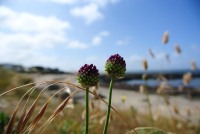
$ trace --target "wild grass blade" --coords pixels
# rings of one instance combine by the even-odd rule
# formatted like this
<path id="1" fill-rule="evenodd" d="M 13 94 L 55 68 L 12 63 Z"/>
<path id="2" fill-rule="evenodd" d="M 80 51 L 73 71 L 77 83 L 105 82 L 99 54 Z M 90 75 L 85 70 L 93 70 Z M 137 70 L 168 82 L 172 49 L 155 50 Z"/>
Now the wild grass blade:
<path id="1" fill-rule="evenodd" d="M 77 90 L 75 91 L 74 92 L 69 95 L 71 96 L 69 96 L 55 109 L 51 115 L 44 124 L 44 125 L 39 128 L 35 133 L 42 133 L 48 126 L 56 117 L 64 108 L 68 102 L 71 97 L 80 91 L 82 90 Z"/>
<path id="2" fill-rule="evenodd" d="M 22 99 L 32 90 L 32 88 L 28 90 L 20 99 L 21 100 L 19 100 L 14 112 L 13 113 L 11 118 L 9 122 L 6 130 L 6 134 L 8 134 L 12 133 L 12 131 L 14 127 L 15 120 L 17 112 L 18 112 L 19 104 L 20 104 Z"/>
<path id="3" fill-rule="evenodd" d="M 20 134 L 20 132 L 21 132 L 24 125 L 24 120 L 26 116 L 27 106 L 27 104 L 32 93 L 38 86 L 35 86 L 30 89 L 31 93 L 30 93 L 28 98 L 27 99 L 22 111 L 24 112 L 22 113 L 18 122 L 16 130 L 16 134 Z"/>
<path id="4" fill-rule="evenodd" d="M 33 103 L 25 117 L 22 124 L 22 129 L 21 127 L 22 131 L 23 131 L 26 124 L 31 117 L 31 115 L 32 115 L 34 111 L 38 100 L 42 92 L 46 89 L 52 85 L 57 84 L 55 83 L 59 83 L 61 82 L 57 82 L 52 84 L 51 84 L 43 88 Z M 42 83 L 37 86 L 38 88 L 41 84 L 45 84 L 43 83 Z M 29 96 L 30 98 L 31 93 Z"/>
<path id="5" fill-rule="evenodd" d="M 25 131 L 25 132 L 28 131 L 30 133 L 34 128 L 41 118 L 45 111 L 52 98 L 58 93 L 62 90 L 66 88 L 63 88 L 59 90 L 49 98 L 47 102 L 43 105 L 39 112 L 31 124 Z"/>
<path id="6" fill-rule="evenodd" d="M 0 94 L 0 97 L 8 93 L 17 89 L 18 89 L 32 85 L 39 84 L 51 83 L 55 82 L 64 83 L 66 82 L 56 81 L 44 81 L 42 82 L 36 82 L 30 83 L 16 87 L 9 90 Z"/>
<path id="7" fill-rule="evenodd" d="M 11 118 L 6 129 L 5 134 L 12 134 L 12 133 L 14 126 L 15 121 L 17 112 L 18 110 L 18 106 L 13 113 Z"/>

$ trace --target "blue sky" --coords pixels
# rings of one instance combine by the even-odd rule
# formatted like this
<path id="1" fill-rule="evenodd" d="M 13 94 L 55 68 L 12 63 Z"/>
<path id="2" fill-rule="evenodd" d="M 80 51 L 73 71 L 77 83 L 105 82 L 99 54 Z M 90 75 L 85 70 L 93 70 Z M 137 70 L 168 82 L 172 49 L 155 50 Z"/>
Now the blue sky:
<path id="1" fill-rule="evenodd" d="M 143 59 L 147 59 L 149 66 L 149 70 L 158 70 L 187 69 L 191 68 L 191 61 L 194 59 L 199 67 L 200 61 L 200 2 L 197 0 L 112 0 L 25 0 L 0 0 L 0 63 L 10 63 L 21 64 L 25 66 L 29 66 L 40 65 L 48 67 L 57 67 L 66 71 L 76 71 L 81 66 L 86 63 L 94 63 L 102 72 L 104 67 L 105 62 L 110 55 L 118 53 L 126 60 L 128 71 L 132 71 L 143 70 L 142 63 Z M 163 35 L 167 30 L 169 34 L 169 41 L 166 45 L 162 44 L 162 39 Z M 175 53 L 174 44 L 178 44 L 183 52 L 180 54 Z M 155 54 L 155 58 L 152 58 L 149 53 L 150 48 Z M 166 59 L 166 55 L 170 55 L 170 64 Z"/>

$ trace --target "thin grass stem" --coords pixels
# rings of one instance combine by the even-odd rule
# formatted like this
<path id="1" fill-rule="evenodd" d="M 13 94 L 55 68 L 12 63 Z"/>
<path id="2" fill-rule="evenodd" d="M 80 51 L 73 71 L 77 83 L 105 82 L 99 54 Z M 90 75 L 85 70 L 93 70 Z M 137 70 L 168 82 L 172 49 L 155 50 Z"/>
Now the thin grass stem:
<path id="1" fill-rule="evenodd" d="M 108 125 L 110 116 L 111 103 L 112 97 L 112 91 L 114 79 L 112 76 L 109 88 L 109 99 L 107 111 L 106 120 L 104 127 L 103 134 L 106 134 L 107 132 Z"/>
<path id="2" fill-rule="evenodd" d="M 85 95 L 86 99 L 85 97 L 86 109 L 86 115 L 85 128 L 85 134 L 88 134 L 89 120 L 89 87 L 87 87 L 86 90 L 85 94 L 86 96 Z"/>
<path id="3" fill-rule="evenodd" d="M 70 98 L 74 95 L 78 93 L 78 92 L 82 90 L 77 90 L 75 91 L 74 92 L 69 95 L 71 96 L 69 96 L 55 109 L 49 118 L 45 121 L 44 125 L 41 126 L 35 133 L 35 134 L 40 133 L 42 133 L 48 126 L 56 117 L 63 109 L 67 103 Z M 29 133 L 31 132 L 29 131 L 28 131 Z"/>
<path id="4" fill-rule="evenodd" d="M 153 126 L 154 124 L 154 123 L 152 111 L 152 106 L 150 100 L 148 89 L 147 90 L 148 84 L 148 82 L 149 81 L 145 80 L 145 92 L 148 105 L 149 115 L 150 120 Z"/>
<path id="5" fill-rule="evenodd" d="M 112 110 L 116 112 L 119 117 L 121 118 L 129 125 L 130 129 L 131 129 L 137 134 L 139 134 L 135 131 L 134 126 L 133 127 L 131 122 L 130 124 L 130 122 L 127 118 L 127 116 L 125 119 L 125 115 L 121 115 L 123 114 L 117 111 L 119 110 L 116 110 L 112 105 L 110 106 Z M 76 85 L 69 82 L 66 82 L 64 83 L 72 87 L 74 87 L 85 91 L 87 90 L 81 87 Z M 98 98 L 98 100 L 100 100 L 106 104 L 108 105 L 108 102 L 103 99 L 96 94 L 89 90 L 89 93 L 94 95 L 94 96 Z"/>

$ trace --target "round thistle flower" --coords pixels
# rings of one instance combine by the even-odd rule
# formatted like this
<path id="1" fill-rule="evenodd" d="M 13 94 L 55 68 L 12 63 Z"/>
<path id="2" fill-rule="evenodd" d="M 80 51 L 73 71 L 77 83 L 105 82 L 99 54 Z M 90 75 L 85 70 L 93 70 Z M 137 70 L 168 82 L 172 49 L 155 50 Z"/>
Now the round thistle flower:
<path id="1" fill-rule="evenodd" d="M 125 60 L 118 54 L 114 54 L 116 55 L 111 55 L 107 61 L 106 62 L 105 67 L 105 71 L 110 75 L 113 77 L 118 78 L 124 77 L 125 76 L 126 66 Z"/>
<path id="2" fill-rule="evenodd" d="M 97 84 L 99 80 L 99 74 L 98 70 L 95 65 L 91 64 L 90 65 L 86 64 L 80 68 L 78 72 L 77 79 L 79 83 L 80 83 L 82 87 L 87 87 L 85 88 L 90 87 L 97 85 Z"/>

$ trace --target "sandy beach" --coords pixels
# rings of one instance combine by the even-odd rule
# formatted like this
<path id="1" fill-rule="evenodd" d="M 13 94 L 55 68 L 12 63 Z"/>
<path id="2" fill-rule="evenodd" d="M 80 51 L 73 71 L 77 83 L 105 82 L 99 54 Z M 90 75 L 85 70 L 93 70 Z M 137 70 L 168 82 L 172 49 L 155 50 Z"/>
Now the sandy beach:
<path id="1" fill-rule="evenodd" d="M 170 105 L 166 104 L 163 97 L 155 94 L 150 94 L 149 97 L 150 97 L 150 101 L 152 105 L 153 118 L 156 120 L 160 116 L 165 116 L 169 117 L 172 116 L 175 118 L 185 121 L 191 120 L 192 125 L 193 124 L 197 124 L 200 119 L 200 100 L 192 100 L 188 99 L 183 96 L 169 96 L 168 98 Z M 134 107 L 138 112 L 143 113 L 148 113 L 148 106 L 146 101 L 146 95 L 144 94 L 129 90 L 119 89 L 114 88 L 113 91 L 112 101 L 112 105 L 117 109 L 127 109 L 131 107 Z M 74 75 L 44 75 L 34 74 L 36 75 L 32 75 L 32 76 L 36 82 L 40 82 L 50 80 L 69 81 L 73 83 L 76 83 L 76 76 Z M 98 91 L 97 92 L 107 97 L 108 95 L 108 89 L 104 87 L 99 87 Z M 124 104 L 121 100 L 122 95 L 126 97 L 126 100 Z M 102 104 L 102 107 L 105 107 L 107 105 Z M 177 115 L 174 111 L 178 112 L 178 114 Z"/>

